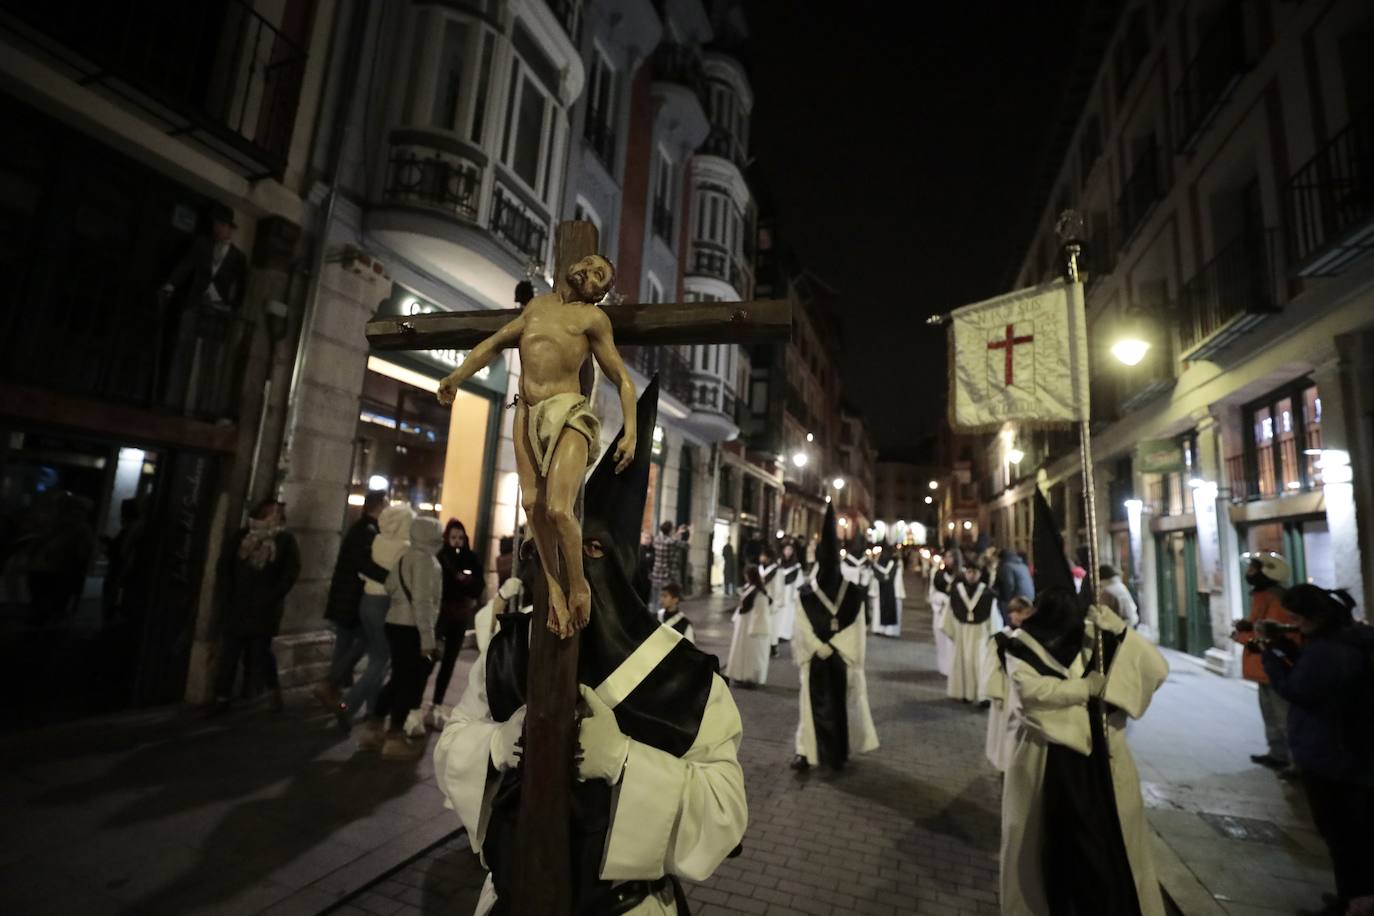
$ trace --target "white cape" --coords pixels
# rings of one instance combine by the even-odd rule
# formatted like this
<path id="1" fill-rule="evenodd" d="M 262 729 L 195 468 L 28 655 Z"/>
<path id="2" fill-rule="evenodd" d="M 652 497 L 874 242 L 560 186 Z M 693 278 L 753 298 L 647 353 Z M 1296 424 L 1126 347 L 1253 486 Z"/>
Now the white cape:
<path id="1" fill-rule="evenodd" d="M 1022 630 L 1014 638 L 1032 649 L 1047 666 L 1065 675 L 1065 680 L 1040 674 L 1033 667 L 1009 655 L 1007 660 L 1008 712 L 1016 731 L 1005 775 L 1002 806 L 1000 905 L 1005 916 L 1050 916 L 1042 879 L 1040 838 L 1043 831 L 1042 786 L 1048 743 L 1055 742 L 1085 755 L 1092 749 L 1088 712 L 1088 682 L 1082 678 L 1090 652 L 1086 647 L 1066 670 Z M 1127 854 L 1143 916 L 1164 916 L 1164 909 L 1150 849 L 1151 833 L 1144 811 L 1139 776 L 1125 737 L 1126 717 L 1140 718 L 1168 673 L 1168 664 L 1155 646 L 1129 629 L 1112 659 L 1104 699 L 1120 709 L 1108 719 L 1108 745 L 1116 802 Z M 1084 644 L 1091 646 L 1095 630 L 1089 622 Z"/>
<path id="2" fill-rule="evenodd" d="M 742 733 L 740 717 L 727 686 L 715 676 L 695 742 L 681 758 L 632 739 L 624 772 L 613 794 L 611 822 L 599 877 L 608 881 L 655 880 L 668 873 L 692 881 L 705 881 L 738 845 L 747 827 L 747 809 L 742 770 L 736 756 Z M 439 739 L 434 753 L 435 777 L 447 806 L 456 812 L 474 850 L 481 854 L 492 800 L 500 781 L 492 773 L 490 747 L 499 725 L 492 718 L 486 701 L 485 652 L 473 666 L 465 693 Z M 671 887 L 628 911 L 636 916 L 669 916 L 677 912 Z M 618 680 L 612 695 L 607 686 L 636 661 L 637 652 L 596 690 L 613 707 L 630 691 Z M 497 899 L 489 876 L 473 916 L 485 916 Z M 663 627 L 659 632 L 680 639 L 676 632 Z"/>
<path id="3" fill-rule="evenodd" d="M 732 682 L 766 684 L 771 653 L 771 602 L 766 590 L 759 590 L 749 613 L 740 613 L 740 608 L 736 609 L 731 643 L 723 673 Z M 756 590 L 751 585 L 741 594 L 741 605 Z"/>

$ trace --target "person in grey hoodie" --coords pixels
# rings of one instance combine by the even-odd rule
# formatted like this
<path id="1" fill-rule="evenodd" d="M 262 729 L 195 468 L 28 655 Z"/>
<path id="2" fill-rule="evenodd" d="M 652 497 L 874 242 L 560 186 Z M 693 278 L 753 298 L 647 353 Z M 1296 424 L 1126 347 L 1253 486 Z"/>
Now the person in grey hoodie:
<path id="1" fill-rule="evenodd" d="M 420 706 L 431 669 L 438 654 L 435 635 L 442 593 L 442 568 L 436 556 L 444 538 L 438 518 L 418 517 L 411 522 L 408 548 L 401 554 L 386 581 L 390 604 L 386 617 L 385 630 L 390 651 L 391 677 L 382 689 L 367 726 L 373 741 L 382 733 L 388 715 L 391 723 L 382 748 L 382 757 L 392 759 L 418 759 L 425 750 L 425 739 L 412 740 L 406 736 L 404 727 L 408 714 Z"/>

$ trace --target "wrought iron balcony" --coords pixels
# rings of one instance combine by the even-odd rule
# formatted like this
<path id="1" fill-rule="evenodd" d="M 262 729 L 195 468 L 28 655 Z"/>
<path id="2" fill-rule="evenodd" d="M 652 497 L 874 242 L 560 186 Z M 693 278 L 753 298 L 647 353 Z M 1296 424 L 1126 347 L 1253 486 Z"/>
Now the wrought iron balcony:
<path id="1" fill-rule="evenodd" d="M 1118 242 L 1123 248 L 1128 244 L 1162 195 L 1163 188 L 1158 149 L 1152 145 L 1136 160 L 1134 171 L 1125 183 L 1117 203 L 1117 225 L 1119 229 Z"/>
<path id="2" fill-rule="evenodd" d="M 709 94 L 708 85 L 699 50 L 691 46 L 672 43 L 662 43 L 656 49 L 652 57 L 654 80 L 677 83 L 691 90 L 696 96 L 705 111 L 708 106 Z"/>
<path id="3" fill-rule="evenodd" d="M 1183 286 L 1180 299 L 1180 345 L 1185 359 L 1196 360 L 1208 357 L 1279 309 L 1275 294 L 1273 247 L 1275 229 L 1265 229 L 1245 233 L 1223 249 Z"/>
<path id="4" fill-rule="evenodd" d="M 1181 82 L 1174 90 L 1174 133 L 1176 149 L 1181 153 L 1191 152 L 1219 110 L 1230 97 L 1236 85 L 1254 63 L 1247 46 L 1245 27 L 1245 0 L 1231 0 L 1219 12 L 1207 32 L 1201 37 L 1197 53 L 1185 69 Z"/>
<path id="5" fill-rule="evenodd" d="M 281 177 L 287 162 L 307 56 L 297 44 L 243 0 L 167 4 L 158 0 L 107 0 L 103 2 L 0 0 L 0 26 L 11 30 L 78 73 L 81 85 L 99 84 L 174 134 L 191 138 L 250 178 Z"/>
<path id="6" fill-rule="evenodd" d="M 394 129 L 380 192 L 380 205 L 424 209 L 489 232 L 490 236 L 511 250 L 521 264 L 545 261 L 550 233 L 550 216 L 496 167 L 489 164 L 483 151 L 443 133 L 413 128 Z M 496 179 L 484 183 L 485 173 L 495 167 Z M 428 233 L 434 230 L 422 228 L 414 231 Z"/>
<path id="7" fill-rule="evenodd" d="M 548 223 L 531 214 L 527 207 L 523 206 L 516 195 L 498 182 L 494 189 L 491 212 L 490 229 L 493 235 L 509 244 L 527 260 L 542 262 L 545 258 L 548 235 Z"/>
<path id="8" fill-rule="evenodd" d="M 1255 445 L 1250 453 L 1233 456 L 1226 459 L 1227 475 L 1233 502 L 1273 499 L 1315 490 L 1322 485 L 1321 471 L 1314 456 L 1299 455 L 1296 438 L 1288 438 Z"/>
<path id="9" fill-rule="evenodd" d="M 691 405 L 693 392 L 691 366 L 674 346 L 627 346 L 621 348 L 625 362 L 648 379 L 658 373 L 661 389 L 685 404 Z"/>
<path id="10" fill-rule="evenodd" d="M 477 220 L 482 170 L 477 164 L 461 156 L 430 147 L 398 144 L 392 146 L 383 193 L 388 201 L 434 208 L 470 221 Z"/>
<path id="11" fill-rule="evenodd" d="M 1329 141 L 1327 145 L 1296 171 L 1288 183 L 1285 195 L 1289 254 L 1294 273 L 1304 276 L 1325 276 L 1339 274 L 1357 259 L 1374 250 L 1374 106 L 1355 115 L 1348 126 Z"/>

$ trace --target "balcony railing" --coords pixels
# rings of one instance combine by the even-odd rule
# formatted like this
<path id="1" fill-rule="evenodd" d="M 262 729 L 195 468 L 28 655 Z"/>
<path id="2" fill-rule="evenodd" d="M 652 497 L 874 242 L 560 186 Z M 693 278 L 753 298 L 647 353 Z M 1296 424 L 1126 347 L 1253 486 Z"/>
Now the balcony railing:
<path id="1" fill-rule="evenodd" d="M 542 263 L 545 257 L 548 234 L 548 224 L 530 213 L 514 194 L 499 183 L 495 186 L 492 202 L 490 229 L 493 235 L 509 244 L 526 259 Z"/>
<path id="2" fill-rule="evenodd" d="M 391 151 L 383 193 L 388 201 L 434 208 L 473 222 L 477 219 L 482 172 L 480 167 L 468 159 L 431 148 L 395 144 Z"/>
<path id="3" fill-rule="evenodd" d="M 1248 51 L 1245 30 L 1244 0 L 1232 0 L 1222 8 L 1206 33 L 1201 37 L 1197 53 L 1184 71 L 1181 82 L 1174 91 L 1174 128 L 1175 145 L 1180 153 L 1191 152 L 1219 109 L 1230 97 L 1236 85 L 1253 64 Z"/>
<path id="4" fill-rule="evenodd" d="M 723 247 L 709 242 L 698 240 L 693 242 L 693 258 L 689 274 L 708 276 L 724 281 L 743 297 L 746 291 L 743 285 L 743 279 L 739 264 Z"/>
<path id="5" fill-rule="evenodd" d="M 189 136 L 251 178 L 280 177 L 286 166 L 306 61 L 306 52 L 242 0 L 169 4 L 155 0 L 107 0 L 103 2 L 0 0 L 0 27 L 10 28 L 78 72 L 81 85 L 99 84 L 167 128 L 168 134 Z"/>
<path id="6" fill-rule="evenodd" d="M 561 24 L 574 47 L 580 47 L 580 35 L 583 18 L 583 0 L 545 0 L 546 4 Z"/>
<path id="7" fill-rule="evenodd" d="M 1286 187 L 1287 231 L 1290 260 L 1296 274 L 1306 276 L 1334 275 L 1342 272 L 1354 261 L 1374 249 L 1374 105 L 1352 118 L 1351 123 L 1294 174 Z"/>
<path id="8" fill-rule="evenodd" d="M 654 80 L 676 83 L 689 89 L 694 93 L 704 110 L 708 107 L 709 92 L 707 80 L 699 51 L 691 46 L 672 43 L 663 43 L 658 46 L 652 57 Z"/>
<path id="9" fill-rule="evenodd" d="M 594 108 L 588 108 L 584 124 L 584 137 L 598 158 L 608 171 L 614 171 L 617 142 L 617 135 L 613 126 L 605 120 L 601 112 Z"/>
<path id="10" fill-rule="evenodd" d="M 741 169 L 745 168 L 747 164 L 747 156 L 743 145 L 733 133 L 721 126 L 715 125 L 701 147 L 699 152 L 727 159 Z"/>
<path id="11" fill-rule="evenodd" d="M 1300 458 L 1296 439 L 1291 437 L 1254 446 L 1252 466 L 1244 454 L 1227 458 L 1226 463 L 1232 501 L 1237 502 L 1277 498 L 1283 496 L 1312 491 L 1322 484 L 1317 456 L 1305 455 Z"/>
<path id="12" fill-rule="evenodd" d="M 1157 147 L 1151 145 L 1136 162 L 1134 170 L 1125 183 L 1117 203 L 1117 224 L 1119 228 L 1118 243 L 1122 248 L 1129 243 L 1162 194 L 1163 189 L 1159 165 L 1160 158 Z"/>
<path id="13" fill-rule="evenodd" d="M 648 379 L 658 373 L 661 389 L 685 404 L 690 404 L 692 400 L 692 390 L 691 367 L 678 350 L 669 346 L 627 346 L 621 348 L 625 362 Z"/>
<path id="14" fill-rule="evenodd" d="M 1192 360 L 1203 359 L 1225 346 L 1278 309 L 1275 294 L 1273 247 L 1275 229 L 1264 229 L 1245 233 L 1223 249 L 1183 286 L 1180 299 L 1180 345 L 1185 358 Z"/>

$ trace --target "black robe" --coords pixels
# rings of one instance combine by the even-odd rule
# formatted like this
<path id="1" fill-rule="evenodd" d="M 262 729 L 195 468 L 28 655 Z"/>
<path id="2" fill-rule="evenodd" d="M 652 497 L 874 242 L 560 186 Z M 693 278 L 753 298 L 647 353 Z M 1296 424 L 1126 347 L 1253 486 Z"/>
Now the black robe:
<path id="1" fill-rule="evenodd" d="M 901 573 L 901 567 L 899 562 L 894 560 L 890 564 L 886 573 L 883 567 L 874 562 L 872 569 L 878 585 L 879 596 L 878 603 L 879 623 L 883 626 L 896 626 L 898 622 L 897 596 L 895 590 L 895 577 Z"/>
<path id="2" fill-rule="evenodd" d="M 834 769 L 842 768 L 849 757 L 848 684 L 848 667 L 839 652 L 833 652 L 828 659 L 813 657 L 809 663 L 809 695 L 819 761 Z M 818 640 L 829 645 L 832 638 L 854 625 L 862 625 L 860 619 L 866 604 L 864 591 L 853 583 L 841 584 L 841 601 L 833 614 L 815 591 L 805 586 L 799 596 L 800 607 Z"/>
<path id="3" fill-rule="evenodd" d="M 1092 752 L 1088 757 L 1064 745 L 1048 741 L 1043 782 L 1043 836 L 1041 840 L 1043 882 L 1051 912 L 1057 916 L 1138 916 L 1141 912 L 1118 813 L 1107 742 L 1103 726 L 1102 700 L 1096 697 L 1089 702 Z M 1031 648 L 1014 639 L 998 637 L 997 647 L 1003 666 L 1008 653 L 1043 675 L 1061 679 L 1065 676 L 1044 663 Z M 1108 671 L 1121 638 L 1115 634 L 1103 633 L 1103 651 Z M 1096 670 L 1096 652 L 1087 664 L 1087 670 Z M 1107 703 L 1108 713 L 1116 708 Z"/>

